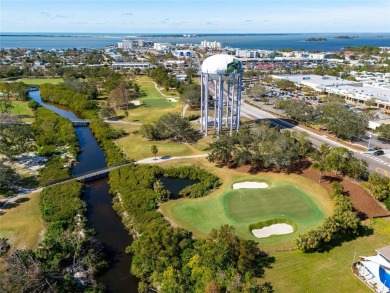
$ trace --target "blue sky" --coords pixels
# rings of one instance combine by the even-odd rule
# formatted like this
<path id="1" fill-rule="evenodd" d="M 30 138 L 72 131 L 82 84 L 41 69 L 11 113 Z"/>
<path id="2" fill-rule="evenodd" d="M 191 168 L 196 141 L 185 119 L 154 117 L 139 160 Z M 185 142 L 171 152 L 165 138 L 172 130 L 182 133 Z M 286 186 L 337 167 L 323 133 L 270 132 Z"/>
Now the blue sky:
<path id="1" fill-rule="evenodd" d="M 390 32 L 390 0 L 326 0 L 322 1 L 314 0 L 213 0 L 204 1 L 178 0 L 162 0 L 158 1 L 146 0 L 92 0 L 0 0 L 0 32 L 80 32 L 155 33 L 282 33 L 309 32 Z"/>

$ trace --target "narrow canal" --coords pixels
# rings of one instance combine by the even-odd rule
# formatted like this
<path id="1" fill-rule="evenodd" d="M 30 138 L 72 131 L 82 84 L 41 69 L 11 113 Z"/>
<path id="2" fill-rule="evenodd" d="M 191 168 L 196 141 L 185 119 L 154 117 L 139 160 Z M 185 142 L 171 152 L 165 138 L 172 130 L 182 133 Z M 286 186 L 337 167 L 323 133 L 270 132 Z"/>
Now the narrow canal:
<path id="1" fill-rule="evenodd" d="M 97 281 L 104 284 L 107 288 L 109 292 L 123 292 L 130 293 L 137 292 L 137 280 L 130 273 L 131 256 L 125 253 L 125 248 L 131 244 L 132 240 L 122 223 L 120 218 L 112 208 L 112 199 L 109 193 L 109 188 L 108 179 L 104 179 L 88 184 L 84 190 L 84 199 L 87 204 L 87 212 L 88 226 L 96 231 L 95 238 L 101 242 L 105 248 L 105 252 L 110 263 L 109 269 L 101 275 L 97 277 Z M 74 129 L 78 138 L 81 152 L 78 154 L 77 163 L 73 167 L 71 171 L 72 175 L 79 175 L 86 172 L 106 167 L 105 159 L 103 150 L 99 147 L 96 141 L 88 127 L 79 127 Z M 77 115 L 65 107 L 48 104 L 42 102 L 39 91 L 31 91 L 29 96 L 43 106 L 68 119 L 78 119 Z"/>

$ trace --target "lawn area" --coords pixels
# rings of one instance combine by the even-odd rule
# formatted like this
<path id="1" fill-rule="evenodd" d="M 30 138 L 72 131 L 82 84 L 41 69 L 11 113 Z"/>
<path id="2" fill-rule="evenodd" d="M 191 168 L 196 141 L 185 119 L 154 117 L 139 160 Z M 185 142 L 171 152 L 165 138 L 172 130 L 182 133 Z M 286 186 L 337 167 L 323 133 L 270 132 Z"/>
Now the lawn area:
<path id="1" fill-rule="evenodd" d="M 151 146 L 155 144 L 158 148 L 158 152 L 157 156 L 185 156 L 199 154 L 203 153 L 193 146 L 189 144 L 178 143 L 167 141 L 150 141 L 142 137 L 140 134 L 134 133 L 136 131 L 140 128 L 139 126 L 119 124 L 111 124 L 113 128 L 120 129 L 124 129 L 128 134 L 128 135 L 117 140 L 116 143 L 123 151 L 128 157 L 137 160 L 152 157 Z"/>
<path id="2" fill-rule="evenodd" d="M 12 103 L 13 107 L 11 111 L 11 114 L 18 115 L 20 115 L 22 119 L 23 122 L 32 122 L 34 119 L 34 114 L 31 108 L 28 107 L 28 101 L 19 101 L 13 100 Z"/>
<path id="3" fill-rule="evenodd" d="M 368 287 L 352 274 L 351 266 L 356 252 L 356 261 L 360 255 L 376 255 L 375 249 L 389 245 L 390 229 L 390 218 L 381 219 L 367 220 L 364 224 L 371 228 L 373 232 L 371 235 L 358 238 L 354 240 L 344 243 L 328 252 L 320 253 L 305 254 L 297 250 L 275 252 L 275 246 L 260 244 L 260 248 L 274 256 L 275 260 L 271 268 L 266 270 L 266 275 L 260 282 L 270 282 L 276 292 L 343 292 L 347 293 L 352 292 L 372 292 Z M 222 186 L 211 194 L 204 198 L 200 199 L 182 199 L 165 203 L 162 206 L 162 210 L 165 216 L 172 219 L 171 214 L 172 206 L 179 202 L 195 202 L 218 197 L 226 190 L 230 188 L 233 182 L 238 181 L 249 180 L 264 174 L 261 174 L 252 176 L 237 170 L 232 170 L 225 168 L 217 168 L 204 158 L 195 158 L 197 159 L 185 160 L 169 161 L 159 164 L 163 167 L 186 165 L 190 165 L 195 164 L 212 172 L 219 176 L 222 182 Z M 316 197 L 317 201 L 322 200 L 322 206 L 326 208 L 326 204 L 330 202 L 329 197 L 323 198 L 318 194 L 313 193 L 317 185 L 313 180 L 304 190 Z M 219 217 L 220 210 L 213 210 L 212 218 Z M 195 231 L 195 236 L 200 237 L 204 236 L 203 234 Z M 291 175 L 285 175 L 284 180 L 288 179 Z M 327 213 L 331 212 L 329 204 Z M 271 172 L 264 175 L 273 175 Z M 297 185 L 302 186 L 298 181 Z"/>
<path id="4" fill-rule="evenodd" d="M 21 79 L 21 81 L 28 85 L 39 85 L 48 83 L 52 83 L 54 84 L 63 82 L 63 78 L 25 78 Z"/>
<path id="5" fill-rule="evenodd" d="M 40 193 L 37 192 L 18 199 L 15 204 L 11 205 L 0 211 L 0 237 L 6 237 L 13 248 L 20 248 L 24 247 L 29 248 L 35 248 L 37 245 L 40 238 L 43 234 L 44 228 L 44 224 L 41 215 L 39 203 L 40 201 Z"/>
<path id="6" fill-rule="evenodd" d="M 320 224 L 326 216 L 330 214 L 332 209 L 332 203 L 325 189 L 309 179 L 293 174 L 287 175 L 282 174 L 262 173 L 255 175 L 248 175 L 224 168 L 223 184 L 219 189 L 207 197 L 196 199 L 180 199 L 162 204 L 161 208 L 164 214 L 179 226 L 191 231 L 198 237 L 203 237 L 213 229 L 217 229 L 223 224 L 228 224 L 234 226 L 237 235 L 243 238 L 253 240 L 260 243 L 261 247 L 278 248 L 285 246 L 292 246 L 292 241 L 300 234 Z M 262 221 L 277 218 L 283 218 L 294 222 L 299 227 L 293 234 L 277 236 L 261 239 L 255 238 L 249 230 L 249 225 Z M 268 182 L 273 186 L 269 189 L 249 189 L 231 190 L 232 183 L 240 181 L 247 181 Z"/>
<path id="7" fill-rule="evenodd" d="M 272 269 L 267 270 L 265 280 L 271 282 L 276 292 L 372 292 L 368 287 L 359 280 L 352 273 L 351 266 L 356 252 L 356 261 L 359 256 L 373 255 L 377 254 L 374 249 L 389 245 L 390 229 L 390 218 L 373 220 L 368 226 L 373 229 L 373 234 L 366 237 L 362 237 L 352 241 L 344 243 L 328 252 L 320 253 L 305 254 L 299 251 L 278 252 L 273 254 L 276 259 Z"/>
<path id="8" fill-rule="evenodd" d="M 141 87 L 141 92 L 143 96 L 141 98 L 137 99 L 142 102 L 144 107 L 148 108 L 149 110 L 152 109 L 159 108 L 157 109 L 166 108 L 170 108 L 174 107 L 177 103 L 178 102 L 172 102 L 162 95 L 156 90 L 155 85 L 152 79 L 146 76 L 139 76 L 136 80 L 137 84 Z"/>

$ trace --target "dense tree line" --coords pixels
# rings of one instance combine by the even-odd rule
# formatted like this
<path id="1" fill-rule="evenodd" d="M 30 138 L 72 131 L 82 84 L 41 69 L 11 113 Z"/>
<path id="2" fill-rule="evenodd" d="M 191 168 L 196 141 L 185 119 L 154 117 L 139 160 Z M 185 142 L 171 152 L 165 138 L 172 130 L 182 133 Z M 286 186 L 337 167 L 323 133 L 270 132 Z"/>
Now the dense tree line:
<path id="1" fill-rule="evenodd" d="M 15 99 L 24 101 L 28 99 L 28 86 L 22 82 L 2 82 L 4 83 L 0 83 L 0 92 L 2 92 L 8 100 L 12 97 L 16 98 Z"/>
<path id="2" fill-rule="evenodd" d="M 11 196 L 18 191 L 14 188 L 20 183 L 21 179 L 14 169 L 7 165 L 1 160 L 0 161 L 0 198 L 2 197 L 6 197 Z"/>
<path id="3" fill-rule="evenodd" d="M 390 124 L 382 124 L 373 131 L 381 137 L 385 138 L 386 139 L 390 139 Z"/>
<path id="4" fill-rule="evenodd" d="M 299 249 L 305 252 L 309 252 L 320 251 L 332 247 L 332 246 L 345 240 L 351 238 L 358 236 L 361 226 L 360 221 L 354 210 L 351 202 L 344 194 L 344 190 L 342 185 L 338 183 L 333 183 L 331 195 L 333 199 L 334 209 L 333 215 L 325 219 L 325 222 L 315 229 L 311 230 L 304 234 L 299 236 L 295 241 Z"/>
<path id="5" fill-rule="evenodd" d="M 152 123 L 143 124 L 140 130 L 142 136 L 148 139 L 153 140 L 162 140 L 169 139 L 173 141 L 180 142 L 195 142 L 198 137 L 198 132 L 192 128 L 191 124 L 188 120 L 183 118 L 177 113 L 166 113 L 159 118 L 156 122 Z"/>
<path id="6" fill-rule="evenodd" d="M 6 156 L 10 159 L 12 159 L 16 156 L 35 149 L 34 146 L 31 126 L 27 124 L 17 122 L 15 123 L 8 123 L 0 124 L 0 154 L 4 154 Z"/>
<path id="7" fill-rule="evenodd" d="M 357 179 L 365 180 L 367 177 L 367 161 L 362 159 L 358 159 L 353 156 L 353 152 L 349 150 L 344 147 L 337 147 L 331 148 L 329 144 L 322 144 L 319 150 L 312 155 L 312 159 L 314 160 L 313 167 L 319 171 L 320 175 L 319 182 L 321 182 L 322 177 L 322 173 L 326 171 L 334 171 L 336 176 L 340 174 L 344 176 L 348 176 L 352 178 Z"/>
<path id="8" fill-rule="evenodd" d="M 182 83 L 175 78 L 176 77 L 169 75 L 170 71 L 166 69 L 163 67 L 159 66 L 159 67 L 152 69 L 151 68 L 148 72 L 148 76 L 152 78 L 158 85 L 163 86 L 167 91 L 171 88 L 175 88 L 179 90 L 179 87 L 180 89 Z"/>
<path id="9" fill-rule="evenodd" d="M 191 233 L 183 229 L 171 227 L 160 213 L 156 211 L 159 196 L 153 188 L 159 177 L 164 174 L 164 170 L 156 166 L 140 165 L 142 166 L 127 166 L 110 172 L 110 190 L 116 196 L 114 208 L 123 216 L 123 223 L 134 233 L 135 239 L 127 251 L 133 253 L 131 268 L 131 273 L 140 279 L 138 292 L 148 292 L 157 290 L 164 292 L 270 292 L 272 288 L 267 284 L 260 284 L 258 278 L 264 275 L 264 268 L 268 266 L 272 260 L 257 248 L 255 241 L 243 240 L 234 235 L 233 227 L 222 226 L 220 230 L 213 230 L 207 239 L 194 240 Z M 203 173 L 192 168 L 175 171 L 174 170 L 166 171 L 172 174 L 187 174 L 198 177 L 190 174 Z"/>
<path id="10" fill-rule="evenodd" d="M 68 119 L 64 118 L 49 110 L 44 108 L 39 108 L 36 112 L 36 118 L 32 126 L 34 138 L 38 149 L 38 154 L 49 157 L 49 159 L 46 163 L 44 168 L 40 169 L 39 174 L 39 179 L 42 185 L 45 185 L 55 181 L 64 179 L 69 177 L 69 169 L 70 167 L 69 158 L 65 158 L 57 156 L 56 155 L 66 152 L 70 155 L 71 159 L 74 159 L 77 155 L 79 149 L 78 145 L 78 141 L 73 128 L 72 124 Z"/>
<path id="11" fill-rule="evenodd" d="M 55 98 L 49 98 L 49 101 L 69 106 L 69 107 L 78 112 L 84 117 L 88 117 L 92 119 L 90 126 L 91 130 L 100 146 L 104 149 L 107 165 L 110 166 L 116 165 L 124 162 L 128 159 L 126 157 L 117 146 L 111 141 L 119 137 L 124 134 L 117 130 L 115 130 L 108 124 L 97 118 L 96 104 L 90 100 L 94 97 L 77 92 L 75 89 L 68 86 L 58 85 L 49 85 L 49 87 L 44 87 L 44 91 L 46 91 L 46 96 L 54 96 Z M 84 98 L 78 102 L 77 97 L 83 96 Z M 41 95 L 43 100 L 42 90 L 41 86 Z M 64 96 L 67 92 L 70 96 Z M 73 135 L 74 137 L 75 135 L 72 127 Z"/>
<path id="12" fill-rule="evenodd" d="M 346 51 L 350 51 L 358 53 L 362 53 L 366 54 L 371 55 L 379 54 L 381 50 L 380 49 L 379 47 L 371 46 L 357 46 L 353 47 L 345 47 L 344 50 Z"/>
<path id="13" fill-rule="evenodd" d="M 90 128 L 100 146 L 102 147 L 105 153 L 106 162 L 108 166 L 112 166 L 120 164 L 125 162 L 128 160 L 126 156 L 116 144 L 112 140 L 116 139 L 124 135 L 123 130 L 116 130 L 112 128 L 109 124 L 105 122 L 100 119 L 93 119 L 90 124 Z"/>
<path id="14" fill-rule="evenodd" d="M 40 94 L 43 101 L 55 103 L 68 106 L 76 111 L 80 113 L 84 113 L 88 110 L 96 109 L 96 104 L 93 100 L 93 94 L 90 95 L 83 93 L 84 87 L 80 87 L 80 92 L 76 91 L 73 87 L 62 84 L 44 84 L 40 86 Z"/>
<path id="15" fill-rule="evenodd" d="M 82 187 L 80 183 L 75 181 L 47 188 L 42 191 L 40 205 L 43 219 L 47 227 L 45 236 L 36 250 L 15 250 L 5 258 L 5 270 L 0 281 L 0 291 L 5 292 L 102 292 L 101 287 L 97 285 L 93 278 L 95 274 L 107 266 L 102 254 L 100 245 L 93 238 L 90 231 L 85 228 L 86 220 L 84 216 L 86 205 L 81 199 Z"/>
<path id="16" fill-rule="evenodd" d="M 360 112 L 354 112 L 345 107 L 343 103 L 331 98 L 331 101 L 325 103 L 319 106 L 314 107 L 303 100 L 281 100 L 274 106 L 279 109 L 284 109 L 286 114 L 293 119 L 305 123 L 315 123 L 323 126 L 329 131 L 333 132 L 338 138 L 346 139 L 350 139 L 364 134 L 368 126 L 368 121 L 372 117 L 370 113 Z"/>
<path id="17" fill-rule="evenodd" d="M 274 128 L 271 128 L 267 125 L 261 125 L 254 128 L 242 128 L 239 132 L 235 133 L 231 136 L 227 133 L 221 133 L 220 136 L 215 138 L 208 148 L 209 153 L 208 160 L 211 162 L 215 162 L 222 166 L 235 167 L 250 164 L 253 168 L 258 169 L 276 168 L 277 170 L 284 169 L 289 169 L 295 160 L 305 156 L 311 151 L 311 144 L 304 133 L 300 132 L 293 132 L 285 131 L 281 132 Z"/>
<path id="18" fill-rule="evenodd" d="M 363 183 L 362 185 L 370 190 L 374 197 L 385 204 L 388 210 L 390 210 L 390 178 L 382 176 L 377 173 L 373 173 L 368 175 L 368 181 Z"/>
<path id="19" fill-rule="evenodd" d="M 38 149 L 38 153 L 44 155 L 50 155 L 61 152 L 59 150 L 64 148 L 68 148 L 68 150 L 71 154 L 76 155 L 78 151 L 78 143 L 72 123 L 68 120 L 49 110 L 44 108 L 39 108 L 36 112 L 36 118 L 32 126 L 34 136 Z"/>

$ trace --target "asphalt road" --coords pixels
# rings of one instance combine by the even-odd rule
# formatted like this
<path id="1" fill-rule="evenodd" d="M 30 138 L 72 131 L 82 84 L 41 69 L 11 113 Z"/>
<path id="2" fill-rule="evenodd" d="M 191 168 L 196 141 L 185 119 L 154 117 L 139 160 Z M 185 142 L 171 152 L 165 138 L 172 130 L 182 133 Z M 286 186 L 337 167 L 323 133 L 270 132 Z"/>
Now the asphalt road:
<path id="1" fill-rule="evenodd" d="M 252 106 L 243 102 L 241 108 L 241 115 L 255 120 L 262 119 L 269 119 L 273 123 L 277 124 L 283 129 L 289 129 L 293 131 L 302 131 L 308 133 L 310 141 L 312 142 L 315 147 L 319 147 L 321 144 L 326 143 L 334 147 L 345 147 L 354 153 L 355 157 L 366 160 L 368 164 L 368 168 L 370 172 L 376 172 L 386 176 L 390 177 L 390 160 L 385 156 L 375 156 L 371 153 L 368 153 L 356 150 L 339 143 L 333 139 L 328 138 L 326 135 L 320 135 L 284 121 L 269 113 Z"/>
<path id="2" fill-rule="evenodd" d="M 367 152 L 359 151 L 339 143 L 333 139 L 328 138 L 326 135 L 320 135 L 316 133 L 310 131 L 282 120 L 271 114 L 267 112 L 252 106 L 244 102 L 243 101 L 241 105 L 241 115 L 253 120 L 264 119 L 268 119 L 273 123 L 278 125 L 282 129 L 288 129 L 294 131 L 300 131 L 308 133 L 309 139 L 312 143 L 317 148 L 322 144 L 327 143 L 333 147 L 344 147 L 353 152 L 355 157 L 357 158 L 366 160 L 368 164 L 368 168 L 369 172 L 376 172 L 385 176 L 390 177 L 390 150 L 384 149 L 386 155 L 380 156 L 374 156 L 372 152 Z M 210 93 L 215 93 L 212 84 L 209 88 Z M 377 143 L 379 142 L 374 136 L 372 142 Z M 226 88 L 225 91 L 226 94 Z"/>

